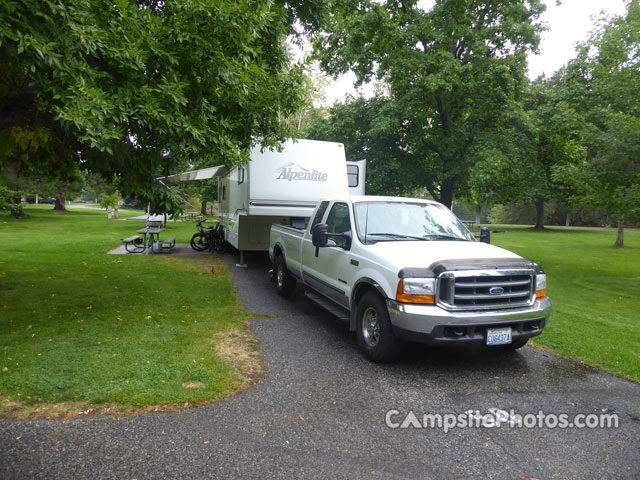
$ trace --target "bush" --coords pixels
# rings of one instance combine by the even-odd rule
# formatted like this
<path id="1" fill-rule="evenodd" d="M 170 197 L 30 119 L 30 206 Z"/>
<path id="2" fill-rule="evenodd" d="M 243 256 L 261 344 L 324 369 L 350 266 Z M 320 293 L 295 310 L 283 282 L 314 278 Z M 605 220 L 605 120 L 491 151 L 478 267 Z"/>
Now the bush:
<path id="1" fill-rule="evenodd" d="M 10 189 L 0 184 L 0 211 L 5 210 L 9 211 L 12 217 L 17 218 L 24 216 L 23 209 L 23 205 L 21 201 L 22 192 L 10 190 Z"/>
<path id="2" fill-rule="evenodd" d="M 108 207 L 117 208 L 119 203 L 120 198 L 118 194 L 116 193 L 115 193 L 110 195 L 104 194 L 103 193 L 100 197 L 100 207 L 103 208 L 107 209 Z"/>

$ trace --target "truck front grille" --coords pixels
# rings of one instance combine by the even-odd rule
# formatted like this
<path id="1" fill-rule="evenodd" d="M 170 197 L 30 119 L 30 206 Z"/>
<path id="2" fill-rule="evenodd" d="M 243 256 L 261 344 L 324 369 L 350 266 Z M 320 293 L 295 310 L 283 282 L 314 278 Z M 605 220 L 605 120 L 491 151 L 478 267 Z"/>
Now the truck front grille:
<path id="1" fill-rule="evenodd" d="M 526 270 L 514 271 L 497 271 L 461 271 L 445 272 L 440 275 L 438 281 L 438 303 L 442 306 L 449 309 L 470 310 L 478 310 L 496 308 L 509 308 L 530 305 L 533 300 L 533 292 L 534 272 Z"/>

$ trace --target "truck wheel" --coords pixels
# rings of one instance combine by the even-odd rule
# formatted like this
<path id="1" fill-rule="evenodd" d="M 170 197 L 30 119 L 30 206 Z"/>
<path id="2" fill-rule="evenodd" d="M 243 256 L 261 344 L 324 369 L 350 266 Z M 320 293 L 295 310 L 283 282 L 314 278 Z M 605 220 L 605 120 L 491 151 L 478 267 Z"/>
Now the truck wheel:
<path id="1" fill-rule="evenodd" d="M 356 330 L 357 339 L 360 350 L 366 358 L 377 363 L 384 363 L 394 360 L 398 355 L 400 351 L 401 342 L 393 333 L 388 311 L 385 301 L 377 292 L 368 292 L 361 299 L 357 307 Z"/>
<path id="2" fill-rule="evenodd" d="M 295 290 L 296 284 L 296 280 L 287 270 L 284 258 L 282 255 L 278 255 L 275 260 L 274 265 L 274 274 L 277 292 L 280 296 L 287 297 L 291 295 Z"/>

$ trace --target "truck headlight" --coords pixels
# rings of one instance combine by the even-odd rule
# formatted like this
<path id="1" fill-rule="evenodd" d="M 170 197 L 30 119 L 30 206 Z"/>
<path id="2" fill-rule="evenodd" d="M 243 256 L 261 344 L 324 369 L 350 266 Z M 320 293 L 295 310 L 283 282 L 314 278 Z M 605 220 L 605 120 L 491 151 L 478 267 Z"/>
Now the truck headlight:
<path id="1" fill-rule="evenodd" d="M 435 278 L 406 278 L 400 280 L 398 284 L 396 296 L 396 301 L 404 303 L 435 304 Z"/>
<path id="2" fill-rule="evenodd" d="M 546 274 L 542 274 L 538 273 L 537 275 L 536 273 L 536 298 L 541 298 L 546 296 L 547 286 Z"/>

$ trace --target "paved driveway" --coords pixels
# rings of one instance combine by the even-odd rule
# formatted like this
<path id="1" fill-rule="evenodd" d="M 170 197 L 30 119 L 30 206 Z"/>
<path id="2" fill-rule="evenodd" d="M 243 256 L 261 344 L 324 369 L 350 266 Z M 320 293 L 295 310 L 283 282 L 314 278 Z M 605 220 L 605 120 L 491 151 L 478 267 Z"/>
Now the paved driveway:
<path id="1" fill-rule="evenodd" d="M 508 355 L 476 355 L 411 348 L 400 362 L 382 366 L 369 363 L 358 354 L 354 337 L 342 325 L 320 312 L 299 295 L 291 301 L 278 298 L 267 278 L 265 265 L 250 257 L 249 269 L 232 268 L 239 295 L 249 311 L 273 316 L 255 319 L 251 326 L 261 342 L 265 371 L 264 383 L 227 401 L 187 411 L 127 417 L 97 417 L 60 421 L 0 422 L 0 478 L 116 478 L 120 479 L 197 478 L 400 478 L 457 479 L 494 478 L 517 479 L 566 479 L 640 478 L 640 386 L 566 359 L 528 347 Z M 384 422 L 389 410 L 391 424 L 401 423 L 411 410 L 421 423 L 425 414 L 462 414 L 469 410 L 485 415 L 493 409 L 521 413 L 618 414 L 618 429 L 484 428 L 455 428 L 448 432 L 435 428 L 389 428 Z"/>

